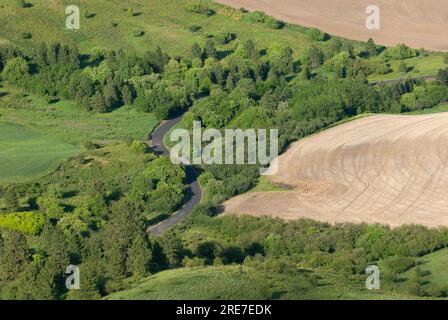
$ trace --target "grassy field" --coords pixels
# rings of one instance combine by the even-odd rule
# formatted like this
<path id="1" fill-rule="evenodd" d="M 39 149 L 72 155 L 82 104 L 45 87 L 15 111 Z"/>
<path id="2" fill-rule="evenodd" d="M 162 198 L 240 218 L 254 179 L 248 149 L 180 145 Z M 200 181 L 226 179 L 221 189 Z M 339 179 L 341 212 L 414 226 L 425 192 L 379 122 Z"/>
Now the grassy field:
<path id="1" fill-rule="evenodd" d="M 276 30 L 241 17 L 239 11 L 208 0 L 201 1 L 216 12 L 210 16 L 188 12 L 184 7 L 190 0 L 159 0 L 135 1 L 101 0 L 93 2 L 88 0 L 62 1 L 33 0 L 30 8 L 18 8 L 16 0 L 1 0 L 0 20 L 5 21 L 0 30 L 0 44 L 12 43 L 30 49 L 35 43 L 50 42 L 75 43 L 83 52 L 90 53 L 96 50 L 125 48 L 135 52 L 143 52 L 154 49 L 156 43 L 173 56 L 188 54 L 194 42 L 204 43 L 207 36 L 223 32 L 236 33 L 240 41 L 251 39 L 264 49 L 277 42 L 290 46 L 296 55 L 301 54 L 311 46 L 312 42 L 305 34 L 305 28 L 288 23 L 282 30 Z M 419 75 L 434 74 L 443 64 L 442 55 L 421 56 L 406 60 L 406 64 L 411 68 L 409 75 Z M 74 31 L 65 29 L 65 6 L 73 4 L 79 6 L 81 13 L 81 29 Z M 381 80 L 397 78 L 402 76 L 398 71 L 398 60 L 390 63 L 394 71 L 386 75 L 372 76 L 369 80 Z M 226 50 L 234 50 L 235 42 L 219 47 L 225 55 Z M 23 39 L 22 33 L 32 33 L 32 39 Z M 364 48 L 360 42 L 353 41 L 358 50 Z M 194 25 L 202 28 L 194 32 L 189 29 Z M 39 20 L 39 28 L 34 27 Z M 326 41 L 323 46 L 330 45 Z M 5 19 L 11 16 L 15 19 Z M 136 37 L 136 32 L 142 34 Z"/>
<path id="2" fill-rule="evenodd" d="M 92 2 L 88 0 L 62 1 L 33 0 L 31 8 L 18 8 L 15 0 L 1 0 L 0 4 L 4 6 L 0 11 L 0 20 L 5 21 L 0 31 L 0 42 L 9 42 L 25 47 L 30 47 L 32 43 L 45 42 L 70 42 L 75 43 L 85 52 L 91 52 L 96 49 L 126 48 L 133 51 L 143 52 L 159 45 L 173 55 L 186 54 L 194 42 L 205 42 L 206 33 L 228 32 L 237 33 L 240 39 L 252 39 L 264 46 L 268 46 L 282 37 L 282 43 L 288 44 L 295 50 L 302 51 L 309 47 L 310 41 L 303 32 L 303 28 L 295 26 L 288 26 L 282 30 L 274 30 L 264 25 L 246 21 L 238 21 L 217 10 L 225 7 L 207 0 L 202 1 L 215 10 L 217 14 L 207 17 L 202 15 L 189 12 L 184 9 L 187 0 L 160 0 L 134 1 L 104 0 Z M 65 29 L 65 7 L 71 3 L 79 6 L 81 10 L 81 25 L 80 30 L 72 31 Z M 24 40 L 21 35 L 25 32 L 32 32 L 32 39 Z M 189 29 L 194 24 L 202 27 L 200 31 L 193 32 Z M 143 35 L 138 37 L 133 34 L 137 30 L 144 31 Z M 134 15 L 129 14 L 128 8 L 133 7 Z M 39 20 L 39 28 L 35 27 L 35 22 Z M 86 13 L 90 13 L 91 18 L 86 18 Z M 5 19 L 13 15 L 14 19 Z"/>
<path id="3" fill-rule="evenodd" d="M 0 88 L 0 163 L 2 163 L 2 169 L 0 173 L 0 183 L 7 182 L 14 182 L 28 180 L 49 172 L 55 168 L 60 161 L 76 154 L 85 142 L 90 141 L 103 144 L 128 139 L 146 139 L 158 123 L 152 114 L 135 111 L 128 107 L 124 107 L 108 114 L 100 114 L 84 111 L 82 107 L 71 101 L 60 101 L 53 104 L 48 104 L 45 99 L 4 88 Z"/>
<path id="4" fill-rule="evenodd" d="M 263 275 L 243 267 L 235 266 L 226 266 L 224 267 L 204 267 L 175 269 L 161 272 L 140 281 L 129 289 L 112 294 L 105 298 L 111 300 L 141 300 L 162 299 L 175 300 L 192 299 L 196 300 L 209 299 L 232 299 L 236 300 L 255 299 L 364 299 L 411 299 L 412 297 L 382 290 L 372 291 L 365 289 L 364 284 L 365 279 L 361 277 L 343 279 L 339 276 L 334 274 L 318 273 L 319 283 L 314 287 L 310 288 L 306 283 L 302 283 L 293 277 L 286 281 L 281 275 L 273 273 Z M 262 279 L 265 286 L 259 285 L 258 279 Z"/>
<path id="5" fill-rule="evenodd" d="M 15 91 L 8 89 L 0 89 L 0 122 L 15 123 L 31 128 L 43 133 L 48 134 L 61 140 L 72 144 L 79 145 L 87 141 L 108 142 L 115 140 L 123 140 L 128 138 L 139 139 L 146 139 L 149 133 L 154 129 L 158 122 L 152 114 L 140 112 L 127 107 L 120 108 L 110 113 L 100 114 L 86 111 L 80 106 L 74 102 L 70 101 L 61 101 L 51 104 L 45 101 L 45 99 Z"/>
<path id="6" fill-rule="evenodd" d="M 22 126 L 5 123 L 0 123 L 0 161 L 2 168 L 0 171 L 0 183 L 7 182 L 20 181 L 46 173 L 54 169 L 61 160 L 78 152 L 78 147 L 64 142 L 51 136 L 40 133 Z"/>
<path id="7" fill-rule="evenodd" d="M 443 287 L 448 288 L 448 274 L 446 271 L 448 263 L 448 249 L 443 249 L 426 255 L 421 258 L 419 262 L 418 268 L 424 272 L 425 276 L 423 276 L 423 288 L 426 289 L 431 286 L 435 285 L 439 287 Z M 415 267 L 404 273 L 405 278 L 410 279 L 415 277 L 417 267 Z"/>
<path id="8" fill-rule="evenodd" d="M 180 300 L 185 299 L 189 300 L 206 299 L 259 299 L 263 297 L 257 292 L 257 288 L 253 286 L 253 282 L 248 274 L 240 272 L 238 267 L 222 267 L 220 268 L 214 267 L 192 269 L 186 268 L 164 271 L 145 279 L 140 282 L 133 288 L 110 295 L 107 299 L 118 300 L 150 300 L 157 299 Z"/>
<path id="9" fill-rule="evenodd" d="M 399 65 L 400 61 L 392 61 L 390 62 L 393 72 L 383 75 L 373 75 L 369 77 L 369 81 L 378 81 L 394 79 L 405 77 L 409 77 L 423 75 L 433 75 L 437 74 L 438 70 L 447 66 L 443 61 L 443 55 L 439 53 L 437 54 L 433 54 L 426 56 L 420 56 L 403 60 L 409 69 L 409 71 L 405 74 L 399 73 Z"/>
<path id="10" fill-rule="evenodd" d="M 405 114 L 414 115 L 425 114 L 429 114 L 443 112 L 447 112 L 448 110 L 448 104 L 443 104 L 433 108 L 429 108 L 421 110 L 410 112 Z"/>

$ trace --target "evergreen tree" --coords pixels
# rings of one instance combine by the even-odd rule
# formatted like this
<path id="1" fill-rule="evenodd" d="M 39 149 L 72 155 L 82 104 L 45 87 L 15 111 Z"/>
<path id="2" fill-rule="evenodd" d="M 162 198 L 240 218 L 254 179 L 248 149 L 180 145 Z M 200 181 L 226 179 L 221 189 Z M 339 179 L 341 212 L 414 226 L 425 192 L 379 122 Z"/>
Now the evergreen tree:
<path id="1" fill-rule="evenodd" d="M 101 92 L 97 91 L 93 97 L 91 99 L 91 106 L 94 111 L 102 113 L 107 112 L 108 110 L 107 106 L 106 101 L 103 94 Z"/>
<path id="2" fill-rule="evenodd" d="M 247 58 L 253 60 L 258 60 L 259 56 L 258 50 L 256 48 L 254 42 L 250 39 L 244 43 L 244 47 Z"/>
<path id="3" fill-rule="evenodd" d="M 181 263 L 184 256 L 184 250 L 181 238 L 175 231 L 169 231 L 160 239 L 159 243 L 161 247 L 163 252 L 167 259 L 170 267 L 178 267 Z"/>
<path id="4" fill-rule="evenodd" d="M 373 40 L 372 38 L 369 38 L 366 44 L 366 46 L 365 48 L 369 55 L 370 56 L 376 56 L 377 54 L 377 49 L 376 45 Z"/>
<path id="5" fill-rule="evenodd" d="M 125 84 L 123 87 L 121 95 L 122 95 L 122 101 L 124 105 L 128 105 L 132 104 L 134 98 L 134 94 L 130 86 L 131 85 Z"/>
<path id="6" fill-rule="evenodd" d="M 29 262 L 29 251 L 26 240 L 23 234 L 15 231 L 5 231 L 2 235 L 2 245 L 0 248 L 0 280 L 5 281 L 10 281 L 16 279 L 19 275 L 25 268 Z"/>
<path id="7" fill-rule="evenodd" d="M 121 100 L 117 86 L 113 80 L 112 78 L 109 78 L 106 84 L 103 89 L 103 93 L 106 104 L 109 110 L 116 108 L 119 104 Z"/>
<path id="8" fill-rule="evenodd" d="M 111 213 L 111 219 L 105 227 L 104 234 L 104 251 L 107 267 L 108 274 L 112 277 L 119 277 L 126 274 L 126 263 L 128 250 L 137 234 L 145 233 L 143 210 L 139 205 L 126 198 L 124 198 L 112 204 Z"/>
<path id="9" fill-rule="evenodd" d="M 192 47 L 191 50 L 191 55 L 193 59 L 196 58 L 203 59 L 203 52 L 201 48 L 198 43 L 195 42 Z"/>
<path id="10" fill-rule="evenodd" d="M 45 43 L 43 43 L 39 45 L 36 50 L 35 60 L 37 64 L 41 67 L 48 65 L 48 60 L 47 55 L 48 49 Z"/>
<path id="11" fill-rule="evenodd" d="M 323 53 L 321 49 L 315 46 L 312 46 L 308 51 L 308 55 L 310 66 L 314 68 L 317 67 L 321 66 L 323 64 L 324 58 Z"/>
<path id="12" fill-rule="evenodd" d="M 207 58 L 216 58 L 216 49 L 213 40 L 209 39 L 206 41 L 205 50 L 205 54 Z"/>
<path id="13" fill-rule="evenodd" d="M 440 69 L 438 73 L 438 77 L 437 78 L 440 83 L 444 85 L 448 86 L 448 68 L 444 68 L 446 69 Z"/>
<path id="14" fill-rule="evenodd" d="M 131 273 L 134 276 L 138 277 L 142 277 L 147 276 L 152 256 L 152 252 L 149 247 L 149 243 L 147 238 L 144 233 L 139 233 L 133 240 L 128 252 L 127 267 L 127 271 Z"/>

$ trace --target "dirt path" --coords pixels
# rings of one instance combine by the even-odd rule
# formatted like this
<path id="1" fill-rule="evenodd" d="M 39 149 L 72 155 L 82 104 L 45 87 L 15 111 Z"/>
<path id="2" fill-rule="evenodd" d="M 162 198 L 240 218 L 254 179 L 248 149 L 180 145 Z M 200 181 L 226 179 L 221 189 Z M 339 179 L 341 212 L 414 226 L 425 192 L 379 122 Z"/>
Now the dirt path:
<path id="1" fill-rule="evenodd" d="M 376 115 L 351 122 L 332 128 L 321 133 L 301 140 L 292 145 L 289 150 L 278 158 L 279 170 L 277 174 L 269 178 L 272 182 L 292 187 L 294 191 L 249 193 L 234 198 L 224 203 L 226 213 L 257 215 L 269 215 L 286 219 L 309 218 L 333 223 L 340 222 L 363 222 L 388 224 L 393 227 L 412 223 L 424 225 L 429 227 L 448 226 L 448 113 L 416 116 L 394 115 Z"/>
<path id="2" fill-rule="evenodd" d="M 448 51 L 448 1 L 444 0 L 215 0 L 217 2 L 238 8 L 243 7 L 252 11 L 257 10 L 263 11 L 285 21 L 309 27 L 317 27 L 330 34 L 341 36 L 352 39 L 365 41 L 371 36 L 378 44 L 391 45 L 403 43 L 415 48 L 425 48 L 429 50 L 442 51 Z M 369 31 L 365 26 L 366 15 L 365 10 L 368 5 L 377 5 L 381 11 L 381 30 Z"/>

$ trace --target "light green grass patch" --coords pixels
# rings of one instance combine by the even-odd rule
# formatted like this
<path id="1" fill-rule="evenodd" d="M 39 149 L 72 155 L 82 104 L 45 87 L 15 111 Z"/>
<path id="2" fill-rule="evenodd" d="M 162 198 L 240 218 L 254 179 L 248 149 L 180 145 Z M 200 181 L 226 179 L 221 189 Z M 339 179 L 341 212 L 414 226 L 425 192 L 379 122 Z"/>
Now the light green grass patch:
<path id="1" fill-rule="evenodd" d="M 184 268 L 165 271 L 156 274 L 143 280 L 133 288 L 110 295 L 105 299 L 114 300 L 192 300 L 215 299 L 257 299 L 261 297 L 254 286 L 249 274 L 241 272 L 239 267 L 200 267 L 195 269 Z"/>
<path id="2" fill-rule="evenodd" d="M 19 124 L 75 145 L 80 145 L 87 141 L 94 141 L 107 143 L 111 141 L 124 140 L 128 138 L 137 139 L 146 139 L 156 126 L 158 122 L 154 116 L 149 113 L 145 113 L 135 110 L 128 106 L 122 107 L 110 113 L 101 114 L 85 111 L 83 107 L 72 101 L 67 101 L 63 100 L 53 104 L 49 104 L 43 99 L 32 95 L 24 96 L 20 93 L 14 92 L 8 88 L 5 95 L 0 98 L 0 119 L 4 122 Z"/>
<path id="3" fill-rule="evenodd" d="M 53 170 L 61 160 L 71 156 L 78 152 L 78 147 L 61 141 L 54 137 L 17 125 L 5 123 L 0 123 L 0 183 L 22 181 L 32 177 L 36 177 L 49 172 Z"/>
<path id="4" fill-rule="evenodd" d="M 420 76 L 431 75 L 436 75 L 439 69 L 445 68 L 447 65 L 443 61 L 443 54 L 431 54 L 427 56 L 423 55 L 412 58 L 403 60 L 407 67 L 411 69 L 407 74 L 403 74 L 398 71 L 401 60 L 394 61 L 390 61 L 390 64 L 393 70 L 392 72 L 384 75 L 373 75 L 367 78 L 370 81 L 380 81 L 401 78 Z"/>
<path id="5" fill-rule="evenodd" d="M 269 180 L 266 176 L 260 176 L 260 177 L 256 186 L 249 191 L 250 192 L 268 192 L 273 191 L 271 192 L 280 191 L 287 191 L 290 189 L 280 186 L 276 185 Z"/>
<path id="6" fill-rule="evenodd" d="M 448 249 L 442 249 L 435 252 L 426 255 L 421 258 L 418 266 L 422 271 L 430 273 L 423 277 L 424 283 L 424 287 L 434 285 L 448 288 L 448 275 L 447 271 L 448 261 Z M 415 277 L 415 271 L 416 267 L 414 267 L 403 274 L 407 279 L 411 279 Z"/>

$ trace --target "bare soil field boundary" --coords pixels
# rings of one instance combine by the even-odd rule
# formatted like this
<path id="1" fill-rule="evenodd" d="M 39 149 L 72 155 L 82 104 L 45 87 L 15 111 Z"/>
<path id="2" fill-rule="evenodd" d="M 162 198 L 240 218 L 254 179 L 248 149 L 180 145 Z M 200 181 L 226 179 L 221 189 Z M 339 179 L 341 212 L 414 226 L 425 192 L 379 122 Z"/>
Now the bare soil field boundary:
<path id="1" fill-rule="evenodd" d="M 267 215 L 288 220 L 307 218 L 333 223 L 360 222 L 385 224 L 395 227 L 405 224 L 419 224 L 429 227 L 448 226 L 448 112 L 435 114 L 411 116 L 407 115 L 376 115 L 363 118 L 337 126 L 294 143 L 286 152 L 277 159 L 279 167 L 278 173 L 268 178 L 272 183 L 289 186 L 293 190 L 280 192 L 256 192 L 244 194 L 228 200 L 223 204 L 225 213 L 244 214 L 259 216 Z"/>
<path id="2" fill-rule="evenodd" d="M 365 41 L 370 37 L 380 44 L 390 46 L 402 43 L 417 49 L 422 48 L 435 51 L 448 51 L 448 1 L 444 0 L 325 0 L 215 0 L 217 2 L 237 8 L 243 7 L 252 11 L 258 10 L 288 22 L 308 27 L 316 27 L 330 34 L 345 37 L 351 39 Z M 380 9 L 380 30 L 369 30 L 364 26 L 367 17 L 366 10 L 368 5 L 377 5 Z"/>

